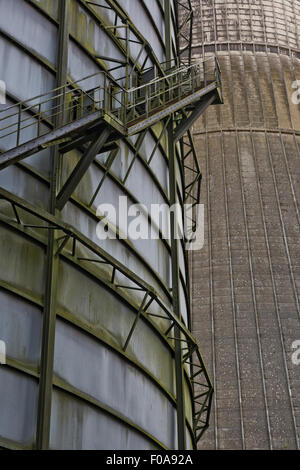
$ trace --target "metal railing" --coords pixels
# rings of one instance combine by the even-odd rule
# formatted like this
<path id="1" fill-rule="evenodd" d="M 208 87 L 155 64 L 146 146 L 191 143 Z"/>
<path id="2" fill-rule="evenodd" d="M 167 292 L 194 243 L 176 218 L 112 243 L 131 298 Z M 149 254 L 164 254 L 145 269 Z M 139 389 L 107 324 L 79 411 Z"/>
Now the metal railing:
<path id="1" fill-rule="evenodd" d="M 0 143 L 4 139 L 9 139 L 4 147 L 13 148 L 48 133 L 54 126 L 59 127 L 81 119 L 82 117 L 95 113 L 101 117 L 104 113 L 109 114 L 123 126 L 125 132 L 129 123 L 142 120 L 154 113 L 208 85 L 215 82 L 220 86 L 220 69 L 216 57 L 210 57 L 209 59 L 187 66 L 182 65 L 170 67 L 170 64 L 164 64 L 165 76 L 156 76 L 156 68 L 152 69 L 153 79 L 142 85 L 134 88 L 126 89 L 117 81 L 108 76 L 106 72 L 100 72 L 37 96 L 0 110 Z"/>

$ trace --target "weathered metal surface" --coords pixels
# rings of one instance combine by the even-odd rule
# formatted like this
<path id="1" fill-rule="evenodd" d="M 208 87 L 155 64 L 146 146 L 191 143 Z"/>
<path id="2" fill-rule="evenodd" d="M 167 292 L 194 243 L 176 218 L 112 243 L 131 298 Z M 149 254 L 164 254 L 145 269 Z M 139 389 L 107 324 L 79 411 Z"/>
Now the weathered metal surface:
<path id="1" fill-rule="evenodd" d="M 168 324 L 167 330 L 155 329 L 160 337 L 170 346 L 169 340 L 175 340 L 179 338 L 169 336 L 174 326 L 183 339 L 186 351 L 183 355 L 183 363 L 189 365 L 192 360 L 197 372 L 191 377 L 191 381 L 198 380 L 204 381 L 203 390 L 205 397 L 205 402 L 210 402 L 211 393 L 210 382 L 206 369 L 196 343 L 190 333 L 185 326 L 164 303 L 151 286 L 147 284 L 140 278 L 95 244 L 85 237 L 75 228 L 65 224 L 45 211 L 40 210 L 4 190 L 1 190 L 1 198 L 12 205 L 15 217 L 11 218 L 3 217 L 3 222 L 21 232 L 26 228 L 52 232 L 53 230 L 62 231 L 65 235 L 61 237 L 64 241 L 60 245 L 54 257 L 55 262 L 58 263 L 58 254 L 67 247 L 65 240 L 73 239 L 71 246 L 71 254 L 66 258 L 73 263 L 81 261 L 91 263 L 103 262 L 112 269 L 112 274 L 108 272 L 99 278 L 99 272 L 96 278 L 103 284 L 126 302 L 130 301 L 130 296 L 123 294 L 131 290 L 137 292 L 135 302 L 139 299 L 138 292 L 146 293 L 150 300 L 144 308 L 142 315 L 144 320 L 147 316 L 161 319 Z M 33 215 L 38 223 L 31 225 L 24 223 L 29 214 Z M 89 249 L 90 257 L 93 253 L 93 258 L 78 257 L 79 253 L 84 255 L 85 249 Z M 204 422 L 196 431 L 196 436 L 207 427 L 208 422 Z M 80 396 L 81 391 L 72 386 L 72 393 Z M 72 316 L 63 316 L 67 321 L 74 324 Z M 93 330 L 86 329 L 86 333 L 98 337 Z M 75 321 L 76 326 L 84 330 L 83 323 Z M 187 427 L 191 431 L 190 423 L 192 416 L 187 421 Z M 9 364 L 16 368 L 16 364 L 9 358 Z M 24 292 L 13 290 L 24 298 Z M 207 410 L 205 409 L 200 417 L 204 419 Z M 87 271 L 95 277 L 95 270 Z M 7 282 L 4 288 L 12 290 Z M 135 304 L 130 304 L 131 308 L 137 309 Z M 158 382 L 153 375 L 154 382 L 159 386 Z M 84 266 L 79 262 L 79 266 L 84 270 Z M 138 310 L 143 308 L 144 300 Z M 147 311 L 151 304 L 151 312 Z M 167 395 L 171 402 L 172 397 Z M 121 286 L 116 282 L 122 282 Z M 145 370 L 148 377 L 150 374 Z M 102 406 L 99 402 L 98 406 Z"/>

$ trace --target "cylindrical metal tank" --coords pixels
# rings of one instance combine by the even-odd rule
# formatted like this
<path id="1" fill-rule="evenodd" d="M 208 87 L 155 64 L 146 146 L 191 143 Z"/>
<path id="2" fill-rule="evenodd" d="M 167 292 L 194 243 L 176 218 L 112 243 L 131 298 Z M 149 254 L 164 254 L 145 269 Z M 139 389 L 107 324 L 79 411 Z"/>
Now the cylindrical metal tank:
<path id="1" fill-rule="evenodd" d="M 300 119 L 298 95 L 300 72 L 300 2 L 296 0 L 256 1 L 192 0 L 194 11 L 194 23 L 192 51 L 193 59 L 216 53 L 221 67 L 225 105 L 211 107 L 192 129 L 203 177 L 201 198 L 206 207 L 205 226 L 205 245 L 203 251 L 192 253 L 192 288 L 193 332 L 197 337 L 211 370 L 214 382 L 214 423 L 199 445 L 202 449 L 299 449 L 300 427 L 299 397 L 300 393 L 299 368 L 296 351 L 300 338 L 299 304 L 300 298 L 299 244 L 300 164 Z"/>
<path id="2" fill-rule="evenodd" d="M 55 196 L 81 157 L 81 148 L 60 155 L 58 145 L 49 147 L 0 172 L 1 199 L 0 256 L 0 339 L 6 346 L 6 364 L 0 367 L 0 447 L 7 448 L 93 449 L 177 449 L 177 406 L 184 404 L 186 448 L 194 447 L 192 390 L 187 367 L 183 371 L 183 390 L 176 392 L 174 340 L 164 334 L 171 323 L 161 318 L 163 310 L 158 302 L 152 301 L 150 318 L 141 311 L 148 299 L 132 280 L 132 273 L 153 289 L 168 308 L 172 309 L 171 240 L 99 240 L 97 236 L 98 206 L 105 202 L 118 207 L 119 196 L 125 197 L 129 206 L 136 203 L 144 204 L 146 222 L 151 204 L 169 204 L 168 134 L 162 122 L 142 134 L 122 139 L 116 146 L 97 156 L 62 211 L 55 210 Z M 171 1 L 171 50 L 167 51 L 165 34 L 166 2 L 139 0 L 0 0 L 0 80 L 6 84 L 6 106 L 10 106 L 71 82 L 105 70 L 116 79 L 124 77 L 124 86 L 133 86 L 128 76 L 165 62 L 167 55 L 177 57 L 175 2 Z M 188 277 L 183 242 L 178 242 L 180 311 L 183 324 L 189 325 Z M 28 111 L 28 141 L 36 126 L 52 126 Z M 177 200 L 183 201 L 183 180 L 177 164 Z M 1 144 L 1 152 L 13 146 L 9 136 Z M 112 232 L 123 228 L 110 226 Z M 110 256 L 120 264 L 114 265 Z"/>

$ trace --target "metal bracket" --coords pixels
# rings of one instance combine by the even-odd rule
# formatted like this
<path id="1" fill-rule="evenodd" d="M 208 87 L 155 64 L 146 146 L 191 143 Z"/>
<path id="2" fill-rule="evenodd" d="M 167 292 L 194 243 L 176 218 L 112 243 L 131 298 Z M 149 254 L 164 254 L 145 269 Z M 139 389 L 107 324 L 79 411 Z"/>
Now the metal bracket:
<path id="1" fill-rule="evenodd" d="M 56 199 L 56 205 L 57 209 L 61 211 L 79 184 L 85 174 L 92 163 L 94 159 L 101 149 L 107 140 L 112 131 L 109 127 L 106 127 L 95 141 L 93 141 L 67 180 L 60 191 Z"/>

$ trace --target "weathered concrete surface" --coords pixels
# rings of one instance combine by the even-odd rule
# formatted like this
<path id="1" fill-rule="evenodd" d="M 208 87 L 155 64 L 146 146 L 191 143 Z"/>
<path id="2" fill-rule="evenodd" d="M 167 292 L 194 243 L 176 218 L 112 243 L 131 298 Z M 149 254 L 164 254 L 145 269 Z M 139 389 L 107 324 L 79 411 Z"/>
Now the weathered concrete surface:
<path id="1" fill-rule="evenodd" d="M 300 107 L 292 102 L 293 82 L 300 79 L 300 39 L 297 28 L 300 15 L 300 1 L 215 1 L 193 0 L 195 19 L 193 46 L 194 58 L 217 52 L 223 75 L 225 105 L 211 107 L 193 128 L 200 165 L 203 172 L 202 201 L 206 207 L 205 230 L 206 241 L 202 251 L 193 253 L 191 262 L 192 280 L 193 330 L 211 372 L 215 386 L 214 411 L 211 426 L 200 443 L 200 449 L 294 449 L 299 447 L 300 427 L 300 366 L 292 363 L 292 343 L 300 338 L 300 263 L 299 211 L 300 199 Z"/>

